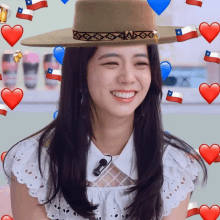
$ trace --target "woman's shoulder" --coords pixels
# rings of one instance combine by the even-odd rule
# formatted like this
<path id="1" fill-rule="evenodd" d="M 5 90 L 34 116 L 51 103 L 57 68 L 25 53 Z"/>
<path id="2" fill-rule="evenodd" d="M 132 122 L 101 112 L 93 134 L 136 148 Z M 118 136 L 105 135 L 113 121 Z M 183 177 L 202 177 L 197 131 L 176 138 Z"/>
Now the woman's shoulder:
<path id="1" fill-rule="evenodd" d="M 167 144 L 164 151 L 163 159 L 163 163 L 165 172 L 168 170 L 177 170 L 178 172 L 187 173 L 193 180 L 197 177 L 199 172 L 203 171 L 201 166 L 199 163 L 192 155 L 193 153 L 198 159 L 202 160 L 194 149 L 188 145 L 189 146 L 184 145 L 182 140 L 178 141 L 171 138 Z M 178 146 L 179 148 L 175 147 Z"/>
<path id="2" fill-rule="evenodd" d="M 11 185 L 11 175 L 12 171 L 15 176 L 16 176 L 19 183 L 25 183 L 33 186 L 37 181 L 36 175 L 40 179 L 39 167 L 38 162 L 39 144 L 39 140 L 42 133 L 38 134 L 26 139 L 19 142 L 10 149 L 9 150 L 5 156 L 3 165 L 6 172 L 6 174 L 8 174 L 10 178 L 6 177 L 8 181 L 8 184 Z M 40 154 L 42 173 L 44 170 L 44 175 L 48 167 L 48 160 L 47 147 L 49 146 L 42 146 Z"/>
<path id="3" fill-rule="evenodd" d="M 164 203 L 164 212 L 167 217 L 170 213 L 172 208 L 174 208 L 178 206 L 180 202 L 184 200 L 189 192 L 192 192 L 197 185 L 201 185 L 201 182 L 199 180 L 199 173 L 203 170 L 201 166 L 196 159 L 191 156 L 187 153 L 189 149 L 186 147 L 185 142 L 179 141 L 171 139 L 168 143 L 164 152 L 163 159 L 163 165 L 164 181 L 162 189 L 162 196 Z M 176 145 L 181 148 L 186 150 L 187 152 L 176 147 L 173 145 Z M 193 152 L 193 149 L 189 152 Z"/>
<path id="4" fill-rule="evenodd" d="M 22 155 L 26 155 L 22 157 L 28 158 L 28 154 L 29 155 L 37 150 L 39 146 L 39 141 L 41 136 L 43 132 L 41 132 L 39 133 L 34 135 L 20 141 L 9 149 L 7 157 L 8 156 L 16 156 L 12 154 L 16 154 L 17 156 L 21 154 Z M 42 145 L 42 150 L 44 153 L 48 150 L 49 144 L 51 139 L 49 138 L 48 137 L 46 142 L 45 140 Z"/>

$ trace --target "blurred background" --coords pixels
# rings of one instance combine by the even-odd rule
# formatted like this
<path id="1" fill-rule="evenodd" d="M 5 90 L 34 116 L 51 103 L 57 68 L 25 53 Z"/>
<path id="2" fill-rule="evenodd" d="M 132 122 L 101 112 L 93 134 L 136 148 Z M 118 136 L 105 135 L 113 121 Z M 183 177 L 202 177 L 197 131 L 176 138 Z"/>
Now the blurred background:
<path id="1" fill-rule="evenodd" d="M 206 50 L 214 52 L 220 52 L 220 36 L 219 34 L 210 45 L 203 37 L 201 37 L 183 42 L 174 43 L 167 45 L 159 45 L 160 60 L 170 62 L 172 69 L 170 74 L 163 83 L 163 99 L 161 108 L 163 116 L 164 129 L 172 134 L 177 136 L 195 148 L 198 149 L 201 144 L 207 144 L 210 146 L 215 143 L 220 144 L 219 126 L 220 122 L 220 96 L 218 96 L 210 106 L 199 93 L 199 85 L 202 83 L 220 83 L 220 65 L 215 63 L 205 62 L 204 58 Z M 60 82 L 56 80 L 47 79 L 45 74 L 48 68 L 61 69 L 60 65 L 55 59 L 53 55 L 53 48 L 27 47 L 20 45 L 20 40 L 12 48 L 0 35 L 0 69 L 3 79 L 0 83 L 0 91 L 4 88 L 20 88 L 24 91 L 24 96 L 21 102 L 13 111 L 8 108 L 7 117 L 0 115 L 0 136 L 1 140 L 0 149 L 1 153 L 8 150 L 17 142 L 31 134 L 41 129 L 53 120 L 53 114 L 58 108 L 58 103 Z M 18 24 L 24 28 L 22 39 L 47 32 L 60 29 L 72 27 L 75 7 L 75 0 L 71 0 L 65 5 L 59 0 L 47 0 L 49 7 L 40 9 L 34 12 L 33 20 L 31 21 L 16 18 L 17 7 L 26 8 L 25 0 L 5 0 L 0 2 L 7 4 L 12 12 L 11 17 L 7 19 L 7 24 L 12 27 Z M 219 0 L 208 1 L 204 1 L 202 7 L 194 6 L 186 4 L 184 0 L 172 1 L 164 12 L 159 16 L 156 15 L 157 25 L 178 26 L 183 26 L 195 25 L 199 27 L 200 23 L 205 22 L 209 24 L 216 22 L 220 22 L 219 10 L 220 4 Z M 205 190 L 200 187 L 196 188 L 190 202 L 197 202 L 199 206 L 205 204 L 210 207 L 215 204 L 220 205 L 220 193 L 218 189 L 220 179 L 219 164 L 217 163 L 210 166 L 205 162 L 207 164 L 209 177 L 207 186 Z M 10 203 L 10 192 L 1 166 L 0 165 L 0 217 L 5 214 L 11 214 Z M 174 103 L 166 101 L 167 90 L 178 92 L 182 92 L 184 96 L 182 104 Z M 17 64 L 13 60 L 13 55 L 18 49 L 22 52 L 23 57 Z M 203 219 L 198 215 L 189 218 L 193 220 Z M 0 105 L 4 103 L 0 96 Z M 5 24 L 0 24 L 0 27 Z"/>

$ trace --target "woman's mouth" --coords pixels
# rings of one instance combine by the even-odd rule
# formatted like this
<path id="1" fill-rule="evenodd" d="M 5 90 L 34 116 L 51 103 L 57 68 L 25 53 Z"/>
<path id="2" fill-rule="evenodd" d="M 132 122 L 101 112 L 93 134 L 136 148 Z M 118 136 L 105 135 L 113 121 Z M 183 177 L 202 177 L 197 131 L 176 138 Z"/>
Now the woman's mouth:
<path id="1" fill-rule="evenodd" d="M 134 97 L 135 97 L 137 92 L 117 92 L 111 91 L 113 92 L 110 92 L 114 97 L 116 100 L 124 103 L 129 103 L 133 101 Z"/>

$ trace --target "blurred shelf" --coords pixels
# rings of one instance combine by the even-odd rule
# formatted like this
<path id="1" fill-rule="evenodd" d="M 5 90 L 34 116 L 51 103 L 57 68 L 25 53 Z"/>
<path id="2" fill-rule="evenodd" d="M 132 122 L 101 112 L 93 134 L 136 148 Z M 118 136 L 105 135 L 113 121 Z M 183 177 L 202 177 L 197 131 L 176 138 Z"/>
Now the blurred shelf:
<path id="1" fill-rule="evenodd" d="M 26 90 L 22 88 L 24 93 L 24 95 L 21 104 L 57 104 L 57 103 L 59 99 L 60 90 L 59 89 L 53 90 Z M 162 104 L 170 105 L 170 102 L 166 101 L 166 97 L 168 90 L 170 90 L 176 92 L 180 92 L 184 94 L 182 105 L 187 104 L 204 104 L 204 105 L 208 104 L 201 95 L 198 88 L 194 88 L 174 87 L 170 87 L 164 86 L 162 90 L 163 92 Z M 220 104 L 220 95 L 214 100 L 213 104 Z M 0 103 L 4 103 L 3 102 L 0 96 Z"/>
<path id="2" fill-rule="evenodd" d="M 220 114 L 220 94 L 211 105 L 207 103 L 199 93 L 199 89 L 195 88 L 187 88 L 167 87 L 163 87 L 163 95 L 162 102 L 161 106 L 163 114 L 176 113 L 182 113 L 180 114 L 189 113 L 196 113 L 209 114 L 211 113 L 216 114 Z M 58 103 L 60 91 L 59 89 L 55 90 L 27 90 L 23 89 L 24 93 L 23 98 L 21 102 L 12 112 L 55 112 L 58 108 Z M 166 101 L 166 97 L 168 90 L 174 91 L 176 92 L 180 92 L 184 94 L 184 96 L 182 104 L 171 102 Z M 4 103 L 0 96 L 0 104 L 4 104 Z M 9 113 L 11 111 L 8 107 Z"/>

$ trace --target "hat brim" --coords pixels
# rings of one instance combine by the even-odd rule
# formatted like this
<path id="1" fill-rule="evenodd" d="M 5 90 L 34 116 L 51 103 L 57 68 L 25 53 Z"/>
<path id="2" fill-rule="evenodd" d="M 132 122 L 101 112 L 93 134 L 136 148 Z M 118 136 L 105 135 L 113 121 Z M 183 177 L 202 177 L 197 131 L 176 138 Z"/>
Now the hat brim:
<path id="1" fill-rule="evenodd" d="M 151 39 L 132 40 L 116 41 L 82 41 L 74 39 L 73 36 L 72 28 L 65 28 L 67 29 L 62 29 L 39 35 L 27 38 L 21 41 L 21 45 L 27 46 L 40 47 L 54 47 L 58 46 L 69 47 L 89 47 L 93 46 L 110 45 L 125 45 L 130 44 L 128 45 L 137 44 L 156 44 L 155 38 Z M 184 27 L 174 26 L 157 26 L 157 31 L 160 36 L 159 41 L 157 44 L 165 44 L 177 42 L 176 34 L 175 29 L 179 29 Z M 197 29 L 198 37 L 202 35 L 201 34 L 198 28 Z"/>

